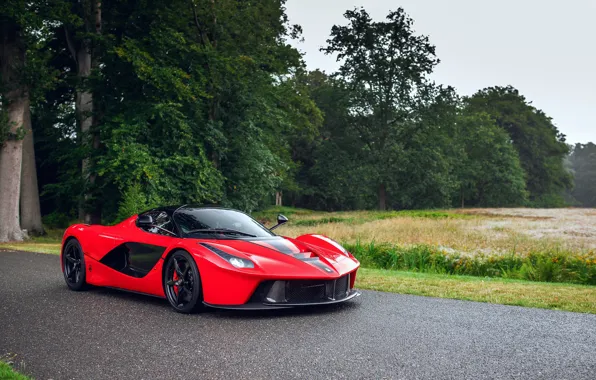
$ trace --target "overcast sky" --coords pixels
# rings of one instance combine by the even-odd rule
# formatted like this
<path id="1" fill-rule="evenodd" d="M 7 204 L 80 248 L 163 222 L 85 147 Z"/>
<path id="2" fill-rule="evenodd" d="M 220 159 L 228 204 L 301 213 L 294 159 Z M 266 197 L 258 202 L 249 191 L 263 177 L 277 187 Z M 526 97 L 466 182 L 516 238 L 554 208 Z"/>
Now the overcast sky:
<path id="1" fill-rule="evenodd" d="M 375 20 L 383 20 L 390 10 L 402 6 L 414 21 L 415 33 L 428 35 L 437 48 L 437 54 L 441 61 L 432 77 L 436 82 L 454 86 L 461 95 L 470 95 L 483 87 L 512 85 L 537 107 L 552 117 L 559 130 L 566 135 L 569 143 L 596 141 L 596 0 L 502 0 L 498 1 L 480 0 L 288 0 L 286 6 L 290 21 L 303 27 L 305 41 L 295 43 L 296 47 L 303 52 L 309 69 L 321 69 L 331 73 L 339 67 L 334 58 L 318 51 L 325 43 L 333 24 L 346 24 L 343 14 L 345 10 L 363 6 Z"/>

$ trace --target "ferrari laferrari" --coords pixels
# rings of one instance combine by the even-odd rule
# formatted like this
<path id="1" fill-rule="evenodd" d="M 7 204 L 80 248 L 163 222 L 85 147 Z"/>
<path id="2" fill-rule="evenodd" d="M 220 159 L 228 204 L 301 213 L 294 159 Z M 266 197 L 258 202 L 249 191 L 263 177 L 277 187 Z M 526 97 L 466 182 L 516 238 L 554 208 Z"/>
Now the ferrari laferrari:
<path id="1" fill-rule="evenodd" d="M 233 209 L 184 205 L 180 206 L 156 208 L 133 216 L 113 226 L 75 224 L 66 230 L 62 241 L 61 264 L 66 284 L 73 291 L 85 290 L 89 285 L 115 288 L 165 298 L 177 312 L 192 313 L 207 307 L 235 309 L 253 309 L 284 308 L 337 303 L 350 300 L 359 295 L 354 286 L 359 263 L 353 255 L 332 239 L 318 234 L 308 234 L 293 238 L 279 236 L 271 231 L 289 220 L 279 214 L 277 224 L 268 229 L 247 214 Z"/>

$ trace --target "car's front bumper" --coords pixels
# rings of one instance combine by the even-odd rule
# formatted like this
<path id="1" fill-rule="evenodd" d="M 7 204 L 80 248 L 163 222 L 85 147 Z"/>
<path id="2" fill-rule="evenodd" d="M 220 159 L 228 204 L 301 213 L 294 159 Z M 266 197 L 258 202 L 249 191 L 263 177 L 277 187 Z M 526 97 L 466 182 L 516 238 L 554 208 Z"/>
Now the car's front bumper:
<path id="1" fill-rule="evenodd" d="M 361 295 L 361 293 L 355 290 L 351 290 L 348 296 L 344 298 L 335 300 L 329 300 L 317 302 L 299 303 L 277 303 L 255 302 L 252 301 L 245 304 L 237 305 L 227 305 L 211 304 L 203 302 L 206 306 L 214 308 L 234 310 L 261 310 L 284 309 L 294 308 L 299 307 L 318 306 L 342 303 L 353 299 Z"/>
<path id="2" fill-rule="evenodd" d="M 347 301 L 361 294 L 353 289 L 352 272 L 345 275 L 334 279 L 293 279 L 267 280 L 260 282 L 246 303 L 238 305 L 222 305 L 205 303 L 209 306 L 222 308 L 247 309 L 258 309 L 298 307 L 339 303 Z"/>

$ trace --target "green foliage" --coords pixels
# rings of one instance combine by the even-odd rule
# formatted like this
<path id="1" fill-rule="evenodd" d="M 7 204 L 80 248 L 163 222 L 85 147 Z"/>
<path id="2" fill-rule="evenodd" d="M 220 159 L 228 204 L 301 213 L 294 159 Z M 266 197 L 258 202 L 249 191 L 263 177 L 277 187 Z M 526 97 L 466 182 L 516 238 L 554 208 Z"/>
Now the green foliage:
<path id="1" fill-rule="evenodd" d="M 561 282 L 596 285 L 596 255 L 592 253 L 580 255 L 557 251 L 534 253 L 524 256 L 515 254 L 503 255 L 477 255 L 470 256 L 462 254 L 445 252 L 439 248 L 422 245 L 407 246 L 407 247 L 388 244 L 377 244 L 373 242 L 364 245 L 358 242 L 354 244 L 343 244 L 349 251 L 356 256 L 364 267 L 395 270 L 403 270 L 432 273 L 489 277 L 502 277 L 547 282 Z"/>
<path id="2" fill-rule="evenodd" d="M 61 228 L 64 229 L 68 227 L 71 223 L 74 218 L 66 214 L 55 211 L 43 216 L 42 221 L 44 226 L 51 229 Z"/>
<path id="3" fill-rule="evenodd" d="M 571 164 L 575 179 L 575 185 L 571 195 L 585 207 L 596 207 L 596 145 L 591 142 L 587 144 L 576 144 L 570 157 Z"/>
<path id="4" fill-rule="evenodd" d="M 426 195 L 439 194 L 446 184 L 442 177 L 445 172 L 441 150 L 425 144 L 437 130 L 431 127 L 431 123 L 417 122 L 424 111 L 441 95 L 427 78 L 439 61 L 435 55 L 435 48 L 429 41 L 428 37 L 414 35 L 413 22 L 401 7 L 387 15 L 386 22 L 375 22 L 364 9 L 347 10 L 344 15 L 348 22 L 347 26 L 333 26 L 327 47 L 321 49 L 328 54 L 335 54 L 342 63 L 336 77 L 345 83 L 345 87 L 348 91 L 347 130 L 359 144 L 359 163 L 368 169 L 370 179 L 378 193 L 379 208 L 385 209 L 387 205 L 386 192 L 398 193 L 401 199 L 396 202 L 396 206 L 411 207 L 418 203 L 411 198 L 418 189 L 406 194 L 400 191 L 420 181 L 407 181 L 407 177 L 418 175 L 431 184 Z M 431 200 L 427 206 L 445 204 L 449 198 L 447 190 L 443 199 Z M 419 166 L 420 160 L 426 161 Z M 425 170 L 420 172 L 422 166 Z"/>
<path id="5" fill-rule="evenodd" d="M 109 221 L 127 216 L 139 207 L 162 200 L 167 203 L 217 203 L 251 212 L 266 208 L 276 192 L 283 192 L 284 204 L 321 210 L 442 208 L 462 204 L 472 206 L 562 205 L 564 190 L 570 187 L 570 175 L 561 162 L 567 151 L 564 139 L 546 115 L 535 108 L 513 88 L 488 88 L 463 101 L 451 87 L 438 87 L 429 78 L 439 61 L 430 38 L 415 33 L 412 19 L 401 8 L 390 12 L 384 20 L 374 21 L 363 8 L 345 11 L 345 25 L 334 26 L 323 52 L 336 55 L 342 63 L 337 73 L 305 72 L 301 54 L 288 40 L 300 37 L 300 27 L 289 23 L 283 0 L 222 1 L 103 2 L 101 32 L 97 34 L 88 2 L 28 2 L 10 0 L 0 14 L 26 30 L 27 64 L 18 83 L 28 85 L 32 99 L 32 115 L 43 214 L 76 215 L 80 205 L 93 205 Z M 75 93 L 82 90 L 92 92 L 95 145 L 82 143 L 90 137 L 81 133 L 74 114 Z M 79 78 L 73 52 L 83 45 L 92 52 L 92 73 L 86 80 Z M 591 174 L 578 155 L 573 165 L 579 178 L 585 172 L 574 195 L 583 202 L 590 190 L 580 193 Z M 6 138 L 5 112 L 0 107 L 0 142 Z M 89 177 L 81 176 L 83 159 L 88 163 Z"/>
<path id="6" fill-rule="evenodd" d="M 155 207 L 163 206 L 163 200 L 158 197 L 149 195 L 145 192 L 139 184 L 133 184 L 128 187 L 122 195 L 122 199 L 119 205 L 116 221 L 121 221 L 131 216 Z"/>
<path id="7" fill-rule="evenodd" d="M 274 207 L 270 207 L 260 211 L 253 212 L 252 217 L 260 221 L 267 223 L 274 223 L 276 220 L 278 215 L 281 214 L 291 219 L 294 216 L 300 216 L 312 214 L 314 212 L 311 210 L 291 207 L 281 206 L 276 206 Z"/>
<path id="8" fill-rule="evenodd" d="M 5 109 L 6 108 L 0 108 L 0 147 L 8 138 L 10 127 L 8 117 L 8 115 Z"/>
<path id="9" fill-rule="evenodd" d="M 507 132 L 519 155 L 520 163 L 526 174 L 526 183 L 532 205 L 556 207 L 560 205 L 564 191 L 572 186 L 572 175 L 565 169 L 563 162 L 569 151 L 568 147 L 565 142 L 565 136 L 560 133 L 550 118 L 542 111 L 533 107 L 514 87 L 491 87 L 478 92 L 466 100 L 468 109 L 473 112 L 485 112 L 495 121 L 498 126 Z"/>
<path id="10" fill-rule="evenodd" d="M 293 223 L 293 225 L 298 226 L 314 226 L 322 224 L 335 223 L 349 223 L 353 222 L 354 219 L 350 218 L 332 217 L 328 217 L 326 218 L 312 219 L 300 220 Z"/>
<path id="11" fill-rule="evenodd" d="M 56 89 L 46 92 L 48 106 L 41 105 L 43 112 L 35 127 L 49 141 L 41 145 L 41 161 L 58 172 L 54 178 L 42 178 L 44 204 L 50 209 L 60 207 L 62 212 L 77 208 L 82 199 L 101 208 L 104 219 L 111 220 L 121 214 L 121 197 L 137 184 L 148 199 L 167 199 L 167 203 L 219 203 L 250 211 L 260 207 L 269 196 L 284 186 L 294 187 L 293 172 L 296 166 L 290 154 L 289 139 L 316 136 L 322 115 L 296 78 L 303 65 L 299 52 L 287 44 L 286 38 L 296 37 L 300 29 L 288 24 L 282 1 L 239 2 L 227 0 L 214 3 L 179 1 L 130 3 L 124 2 L 102 3 L 102 34 L 90 33 L 89 16 L 79 5 L 57 6 L 52 12 L 59 21 L 51 47 L 54 56 L 53 67 L 59 71 L 60 81 Z M 93 128 L 100 140 L 97 148 L 80 146 L 80 132 L 72 128 L 74 88 L 85 88 L 93 93 L 96 124 Z M 76 46 L 84 42 L 92 47 L 95 66 L 89 80 L 79 84 L 76 75 L 77 69 L 68 53 L 65 28 Z M 90 174 L 96 177 L 93 187 L 80 177 L 80 161 L 86 157 L 91 159 Z M 54 145 L 54 149 L 43 151 L 49 142 Z"/>
<path id="12" fill-rule="evenodd" d="M 1 360 L 0 361 L 0 379 L 7 380 L 32 380 L 32 378 L 19 373 L 14 370 L 13 369 L 10 365 L 5 362 Z"/>
<path id="13" fill-rule="evenodd" d="M 495 124 L 487 114 L 479 113 L 470 113 L 464 109 L 458 119 L 459 135 L 459 141 L 462 145 L 464 152 L 462 159 L 456 171 L 460 185 L 457 197 L 456 205 L 505 207 L 525 204 L 528 199 L 524 172 L 521 167 L 518 155 L 507 132 Z"/>

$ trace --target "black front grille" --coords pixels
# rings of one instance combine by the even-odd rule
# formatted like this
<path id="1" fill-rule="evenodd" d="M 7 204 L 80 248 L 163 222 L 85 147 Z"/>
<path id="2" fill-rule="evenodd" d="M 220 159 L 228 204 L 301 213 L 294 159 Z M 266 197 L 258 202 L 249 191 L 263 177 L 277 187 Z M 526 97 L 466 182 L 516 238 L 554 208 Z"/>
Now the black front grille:
<path id="1" fill-rule="evenodd" d="M 340 278 L 335 281 L 334 298 L 335 299 L 341 299 L 348 296 L 349 288 L 349 275 Z"/>
<path id="2" fill-rule="evenodd" d="M 270 304 L 295 304 L 322 303 L 331 301 L 342 300 L 350 295 L 350 275 L 345 275 L 338 279 L 334 280 L 298 280 L 276 281 L 268 281 L 259 285 L 251 300 L 258 301 Z"/>
<path id="3" fill-rule="evenodd" d="M 298 303 L 321 302 L 326 301 L 326 281 L 286 281 L 285 298 L 287 303 Z"/>

